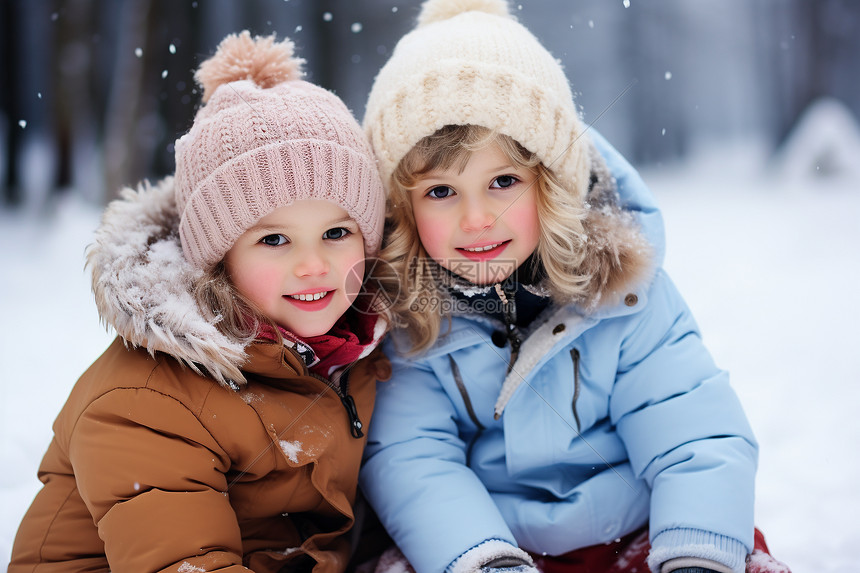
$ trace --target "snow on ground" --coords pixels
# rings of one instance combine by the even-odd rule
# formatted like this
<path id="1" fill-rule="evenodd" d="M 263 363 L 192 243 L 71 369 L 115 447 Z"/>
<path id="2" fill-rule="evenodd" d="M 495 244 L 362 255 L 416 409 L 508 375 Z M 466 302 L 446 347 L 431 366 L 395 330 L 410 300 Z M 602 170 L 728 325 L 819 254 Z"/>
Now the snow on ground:
<path id="1" fill-rule="evenodd" d="M 855 415 L 860 398 L 860 308 L 855 295 L 860 280 L 860 190 L 855 179 L 837 176 L 788 180 L 766 175 L 753 153 L 728 151 L 709 154 L 710 159 L 643 173 L 664 209 L 668 235 L 667 267 L 699 320 L 706 342 L 721 365 L 729 370 L 762 446 L 756 515 L 773 553 L 799 573 L 832 573 L 856 570 L 855 548 L 860 532 L 856 515 L 860 498 L 855 482 L 860 475 L 860 459 L 855 449 L 860 440 L 860 416 Z M 0 563 L 7 563 L 18 522 L 40 485 L 34 474 L 51 436 L 50 426 L 75 379 L 112 340 L 98 322 L 83 265 L 85 249 L 99 220 L 97 212 L 67 197 L 48 219 L 0 211 L 0 380 L 3 395 L 0 428 Z"/>
<path id="2" fill-rule="evenodd" d="M 667 267 L 697 317 L 704 339 L 719 364 L 729 371 L 761 445 L 757 490 L 756 522 L 765 534 L 772 553 L 798 573 L 857 571 L 856 541 L 860 540 L 858 477 L 860 461 L 855 444 L 860 443 L 860 420 L 856 411 L 860 396 L 860 307 L 855 300 L 860 278 L 860 189 L 855 178 L 790 180 L 763 176 L 762 170 L 744 164 L 742 150 L 713 155 L 714 160 L 665 173 L 643 175 L 657 194 L 667 222 Z"/>

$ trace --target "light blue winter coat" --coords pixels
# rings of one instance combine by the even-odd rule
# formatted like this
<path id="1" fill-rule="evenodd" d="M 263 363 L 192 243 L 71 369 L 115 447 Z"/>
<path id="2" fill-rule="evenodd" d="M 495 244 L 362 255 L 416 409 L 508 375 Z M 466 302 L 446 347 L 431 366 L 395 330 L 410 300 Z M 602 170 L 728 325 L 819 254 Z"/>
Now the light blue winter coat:
<path id="1" fill-rule="evenodd" d="M 665 272 L 658 267 L 646 282 L 620 293 L 600 293 L 618 301 L 588 313 L 578 304 L 551 307 L 533 323 L 511 372 L 507 373 L 511 348 L 494 346 L 490 337 L 502 325 L 482 316 L 454 316 L 450 332 L 417 359 L 397 355 L 406 339 L 396 333 L 386 347 L 394 366 L 391 381 L 380 383 L 361 478 L 362 490 L 417 573 L 440 573 L 467 550 L 490 538 L 504 540 L 536 553 L 560 554 L 585 546 L 611 541 L 648 523 L 652 541 L 651 567 L 678 555 L 717 560 L 740 572 L 753 542 L 753 505 L 757 444 L 727 375 L 713 363 L 688 308 Z M 623 209 L 634 211 L 660 265 L 664 243 L 662 221 L 652 196 L 634 170 L 598 134 L 591 136 L 618 184 Z"/>

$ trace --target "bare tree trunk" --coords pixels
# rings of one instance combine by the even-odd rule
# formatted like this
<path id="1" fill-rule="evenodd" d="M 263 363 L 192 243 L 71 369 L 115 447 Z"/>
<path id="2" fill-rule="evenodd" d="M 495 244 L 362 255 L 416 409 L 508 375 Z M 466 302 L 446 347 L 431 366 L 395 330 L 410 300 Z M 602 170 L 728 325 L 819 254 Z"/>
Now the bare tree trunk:
<path id="1" fill-rule="evenodd" d="M 850 0 L 819 0 L 814 3 L 815 7 L 813 37 L 814 68 L 813 83 L 811 90 L 814 98 L 829 96 L 837 98 L 852 110 L 856 118 L 860 119 L 860 60 L 860 36 L 857 32 L 860 21 L 860 7 L 857 2 Z"/>
<path id="2" fill-rule="evenodd" d="M 145 63 L 149 46 L 146 46 L 148 20 L 151 7 L 151 0 L 125 0 L 120 13 L 114 69 L 106 113 L 105 144 L 105 183 L 109 195 L 116 193 L 121 186 L 133 183 L 142 176 L 140 151 L 136 135 L 145 89 Z"/>
<path id="3" fill-rule="evenodd" d="M 98 204 L 104 202 L 104 183 L 101 150 L 98 144 L 98 135 L 96 99 L 91 86 L 92 72 L 95 62 L 90 39 L 94 32 L 94 18 L 96 11 L 92 0 L 66 0 L 66 10 L 60 37 L 57 110 L 58 114 L 58 137 L 63 147 L 63 162 L 65 166 L 65 176 L 61 183 L 69 185 L 86 200 Z"/>
<path id="4" fill-rule="evenodd" d="M 50 36 L 43 33 L 44 22 L 52 22 L 52 13 L 46 2 L 21 2 L 16 3 L 18 19 L 13 55 L 18 61 L 17 80 L 12 86 L 18 117 L 13 119 L 18 137 L 13 137 L 15 169 L 21 202 L 27 210 L 44 211 L 56 185 L 57 163 L 57 151 L 54 136 L 53 104 L 55 99 L 52 70 L 54 45 Z"/>
<path id="5" fill-rule="evenodd" d="M 7 194 L 8 170 L 10 151 L 9 133 L 11 129 L 10 119 L 7 114 L 11 107 L 11 96 L 10 91 L 7 87 L 11 82 L 10 48 L 8 44 L 10 20 L 8 12 L 9 8 L 8 3 L 0 3 L 0 53 L 0 206 L 6 204 L 10 198 Z"/>
<path id="6" fill-rule="evenodd" d="M 683 107 L 684 89 L 683 78 L 671 82 L 673 56 L 682 45 L 678 23 L 680 17 L 671 4 L 640 4 L 641 13 L 635 18 L 628 19 L 629 31 L 636 47 L 631 56 L 638 82 L 635 88 L 636 93 L 632 99 L 636 110 L 632 116 L 636 126 L 633 130 L 634 158 L 637 162 L 656 163 L 681 157 L 686 153 L 688 136 Z"/>

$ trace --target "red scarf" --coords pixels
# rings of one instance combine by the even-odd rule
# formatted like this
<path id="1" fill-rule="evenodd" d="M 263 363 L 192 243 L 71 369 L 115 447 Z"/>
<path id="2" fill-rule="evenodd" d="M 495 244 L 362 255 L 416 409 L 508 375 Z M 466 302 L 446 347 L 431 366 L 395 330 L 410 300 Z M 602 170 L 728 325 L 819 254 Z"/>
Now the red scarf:
<path id="1" fill-rule="evenodd" d="M 374 339 L 374 331 L 379 317 L 375 314 L 358 311 L 354 308 L 350 308 L 327 333 L 313 337 L 301 338 L 279 326 L 277 326 L 286 345 L 297 350 L 313 373 L 328 379 L 337 368 L 353 363 L 369 348 L 375 346 L 378 341 Z M 268 340 L 277 339 L 269 327 L 263 327 L 258 337 Z"/>

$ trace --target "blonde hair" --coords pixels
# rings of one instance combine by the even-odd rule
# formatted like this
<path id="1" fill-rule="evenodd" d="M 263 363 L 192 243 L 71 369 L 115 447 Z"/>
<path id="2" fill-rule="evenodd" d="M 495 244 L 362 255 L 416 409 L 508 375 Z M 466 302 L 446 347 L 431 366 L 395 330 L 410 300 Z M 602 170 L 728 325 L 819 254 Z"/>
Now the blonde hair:
<path id="1" fill-rule="evenodd" d="M 380 256 L 394 267 L 402 282 L 400 295 L 395 302 L 393 310 L 398 325 L 406 329 L 412 345 L 408 352 L 418 353 L 430 347 L 440 335 L 442 319 L 440 299 L 447 296 L 434 276 L 439 270 L 421 244 L 412 210 L 411 193 L 420 177 L 430 171 L 457 166 L 462 169 L 473 152 L 495 144 L 516 167 L 531 169 L 536 175 L 536 202 L 540 227 L 539 239 L 535 254 L 535 263 L 542 265 L 546 278 L 543 285 L 557 302 L 565 302 L 584 296 L 591 276 L 578 270 L 585 258 L 584 199 L 587 189 L 567 188 L 539 158 L 510 137 L 476 125 L 446 126 L 419 141 L 401 160 L 392 173 L 385 238 Z"/>

